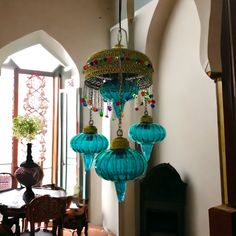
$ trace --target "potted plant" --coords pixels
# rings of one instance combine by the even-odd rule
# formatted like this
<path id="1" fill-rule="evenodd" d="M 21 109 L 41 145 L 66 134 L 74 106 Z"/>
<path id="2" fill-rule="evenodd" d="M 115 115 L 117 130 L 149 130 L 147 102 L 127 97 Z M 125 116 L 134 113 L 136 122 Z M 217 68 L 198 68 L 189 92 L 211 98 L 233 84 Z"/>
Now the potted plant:
<path id="1" fill-rule="evenodd" d="M 13 136 L 17 138 L 18 139 L 24 139 L 28 142 L 30 143 L 40 131 L 42 129 L 42 125 L 41 121 L 38 117 L 24 116 L 20 116 L 20 115 L 13 118 Z"/>
<path id="2" fill-rule="evenodd" d="M 13 136 L 17 138 L 19 140 L 23 140 L 27 142 L 27 152 L 26 161 L 25 161 L 21 163 L 19 168 L 15 171 L 15 175 L 18 181 L 26 187 L 26 190 L 23 196 L 24 201 L 27 202 L 31 201 L 34 197 L 35 196 L 32 190 L 32 186 L 35 185 L 41 181 L 43 177 L 43 172 L 40 166 L 39 166 L 33 161 L 32 156 L 32 141 L 36 136 L 36 135 L 40 133 L 42 126 L 41 120 L 37 117 L 25 116 L 17 116 L 13 118 Z"/>

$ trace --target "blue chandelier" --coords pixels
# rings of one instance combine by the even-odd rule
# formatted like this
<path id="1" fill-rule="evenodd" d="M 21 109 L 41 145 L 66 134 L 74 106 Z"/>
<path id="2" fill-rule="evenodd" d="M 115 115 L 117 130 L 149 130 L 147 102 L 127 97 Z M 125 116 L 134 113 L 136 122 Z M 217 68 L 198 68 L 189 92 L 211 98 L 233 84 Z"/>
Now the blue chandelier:
<path id="1" fill-rule="evenodd" d="M 151 92 L 153 67 L 151 62 L 147 56 L 143 53 L 125 48 L 121 43 L 122 38 L 121 29 L 121 0 L 119 0 L 119 21 L 118 42 L 114 48 L 103 50 L 92 55 L 87 61 L 83 68 L 83 73 L 85 77 L 83 96 L 81 100 L 84 107 L 88 107 L 90 112 L 98 112 L 100 116 L 111 117 L 113 110 L 118 122 L 117 137 L 112 140 L 110 149 L 106 150 L 108 143 L 102 136 L 97 134 L 97 129 L 96 132 L 92 123 L 83 133 L 76 136 L 71 140 L 71 146 L 75 151 L 80 152 L 84 155 L 84 162 L 88 171 L 91 167 L 93 158 L 96 173 L 105 180 L 109 180 L 114 182 L 118 199 L 120 201 L 124 201 L 128 181 L 134 180 L 144 175 L 147 168 L 147 161 L 150 157 L 152 147 L 154 143 L 159 142 L 164 139 L 165 135 L 164 128 L 153 123 L 152 118 L 144 115 L 140 123 L 131 127 L 129 131 L 129 136 L 131 140 L 141 144 L 142 148 L 142 153 L 129 147 L 129 141 L 123 137 L 122 124 L 125 103 L 140 96 L 145 100 L 145 111 L 149 103 L 151 108 L 155 108 L 155 101 Z M 134 110 L 139 110 L 136 106 Z"/>

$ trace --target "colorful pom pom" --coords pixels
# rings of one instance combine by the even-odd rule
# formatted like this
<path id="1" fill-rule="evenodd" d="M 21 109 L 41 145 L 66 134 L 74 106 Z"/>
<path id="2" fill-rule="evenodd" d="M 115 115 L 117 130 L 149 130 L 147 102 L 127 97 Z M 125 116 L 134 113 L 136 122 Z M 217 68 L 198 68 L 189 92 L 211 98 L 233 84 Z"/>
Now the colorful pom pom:
<path id="1" fill-rule="evenodd" d="M 145 96 L 146 92 L 145 94 L 145 91 L 142 91 L 141 94 L 141 96 Z"/>
<path id="2" fill-rule="evenodd" d="M 156 107 L 154 106 L 156 105 L 152 104 L 150 105 L 152 109 Z"/>

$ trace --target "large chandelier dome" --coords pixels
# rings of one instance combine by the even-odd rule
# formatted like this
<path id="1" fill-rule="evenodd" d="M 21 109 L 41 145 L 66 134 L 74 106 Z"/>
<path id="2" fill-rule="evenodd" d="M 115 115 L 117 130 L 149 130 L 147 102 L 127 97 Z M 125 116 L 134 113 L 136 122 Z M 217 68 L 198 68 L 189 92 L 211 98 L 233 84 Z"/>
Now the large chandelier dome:
<path id="1" fill-rule="evenodd" d="M 148 57 L 144 54 L 140 52 L 128 49 L 124 47 L 119 43 L 111 49 L 103 50 L 92 55 L 87 61 L 87 62 L 83 68 L 83 73 L 85 76 L 85 84 L 89 87 L 98 90 L 104 82 L 116 79 L 119 77 L 119 74 L 122 74 L 124 80 L 135 81 L 137 85 L 139 90 L 146 89 L 152 85 L 152 77 L 153 69 L 152 64 Z"/>

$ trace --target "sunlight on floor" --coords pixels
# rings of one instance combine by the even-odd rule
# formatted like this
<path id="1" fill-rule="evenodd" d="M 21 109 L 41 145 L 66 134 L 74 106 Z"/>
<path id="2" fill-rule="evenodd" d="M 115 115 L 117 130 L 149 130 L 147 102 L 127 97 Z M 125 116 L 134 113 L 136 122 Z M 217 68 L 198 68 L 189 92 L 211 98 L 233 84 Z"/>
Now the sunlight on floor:
<path id="1" fill-rule="evenodd" d="M 102 227 L 93 225 L 91 224 L 89 224 L 89 228 L 88 233 L 89 236 L 115 236 L 115 234 L 111 233 L 105 231 Z M 63 234 L 63 236 L 72 236 L 73 231 L 68 229 L 64 229 Z M 86 235 L 82 232 L 81 236 L 82 236 Z M 73 236 L 77 236 L 77 235 L 75 232 Z"/>

